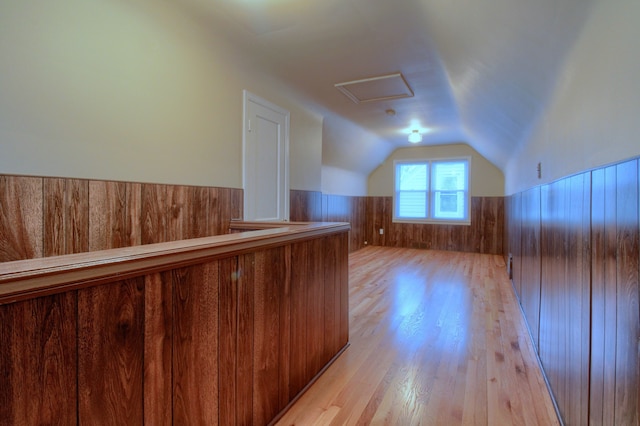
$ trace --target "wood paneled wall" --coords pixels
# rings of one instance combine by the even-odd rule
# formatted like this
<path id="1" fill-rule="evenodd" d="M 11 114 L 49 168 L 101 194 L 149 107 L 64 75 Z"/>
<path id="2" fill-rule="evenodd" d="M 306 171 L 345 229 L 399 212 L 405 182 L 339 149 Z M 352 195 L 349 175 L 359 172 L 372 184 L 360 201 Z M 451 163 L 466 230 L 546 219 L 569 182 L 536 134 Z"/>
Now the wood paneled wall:
<path id="1" fill-rule="evenodd" d="M 539 325 L 541 290 L 541 264 L 540 260 L 541 252 L 541 208 L 540 187 L 535 187 L 515 197 L 521 201 L 516 201 L 517 208 L 514 212 L 514 217 L 521 217 L 520 226 L 520 231 L 515 233 L 520 235 L 520 246 L 514 252 L 519 260 L 516 264 L 518 278 L 514 278 L 514 283 L 519 282 L 519 299 L 526 318 L 531 319 L 530 328 L 535 347 L 539 348 Z"/>
<path id="2" fill-rule="evenodd" d="M 539 337 L 539 354 L 563 417 L 571 424 L 585 424 L 588 418 L 589 328 L 589 317 L 590 295 L 589 286 L 590 264 L 589 254 L 590 198 L 589 174 L 581 174 L 541 187 L 541 251 L 543 258 L 541 265 L 541 291 Z"/>
<path id="3" fill-rule="evenodd" d="M 512 253 L 514 260 L 514 285 L 546 374 L 563 419 L 568 424 L 639 424 L 640 374 L 639 366 L 640 312 L 639 298 L 640 286 L 640 165 L 637 159 L 575 175 L 511 196 L 507 202 L 507 253 Z"/>
<path id="4" fill-rule="evenodd" d="M 313 191 L 291 190 L 290 194 L 290 220 L 302 222 L 314 221 L 335 222 L 347 222 L 351 224 L 349 247 L 349 251 L 355 251 L 364 247 L 366 239 L 366 201 L 367 197 L 358 197 L 322 194 L 321 192 Z"/>
<path id="5" fill-rule="evenodd" d="M 504 214 L 504 197 L 472 197 L 471 226 L 392 223 L 392 197 L 356 197 L 329 195 L 307 191 L 291 191 L 291 221 L 308 221 L 315 220 L 343 222 L 351 223 L 350 251 L 355 251 L 367 245 L 419 248 L 497 254 L 503 254 Z M 381 227 L 384 231 L 382 235 L 378 234 Z"/>
<path id="6" fill-rule="evenodd" d="M 52 424 L 203 425 L 265 425 L 275 418 L 348 342 L 348 233 L 335 233 L 228 257 L 208 258 L 189 266 L 151 272 L 144 268 L 140 275 L 91 287 L 0 305 L 0 424 Z"/>
<path id="7" fill-rule="evenodd" d="M 392 223 L 392 197 L 367 197 L 366 216 L 366 235 L 368 244 L 395 247 L 403 247 L 494 254 L 503 254 L 504 208 L 504 197 L 471 197 L 471 222 L 470 226 L 460 225 L 418 224 Z M 381 228 L 384 234 L 378 233 Z"/>
<path id="8" fill-rule="evenodd" d="M 242 190 L 238 189 L 38 177 L 0 175 L 0 262 L 51 256 L 225 234 L 230 219 L 243 217 Z M 465 251 L 496 254 L 502 253 L 504 209 L 502 197 L 472 197 L 472 226 L 394 224 L 391 220 L 391 197 L 357 197 L 322 194 L 314 191 L 290 190 L 290 220 L 298 221 L 350 222 L 351 226 L 349 249 L 355 251 L 367 245 L 379 245 Z M 384 236 L 379 234 L 380 227 L 384 229 Z"/>
<path id="9" fill-rule="evenodd" d="M 0 262 L 75 253 L 217 235 L 228 233 L 229 219 L 242 217 L 242 190 L 238 189 L 88 180 L 0 175 Z"/>

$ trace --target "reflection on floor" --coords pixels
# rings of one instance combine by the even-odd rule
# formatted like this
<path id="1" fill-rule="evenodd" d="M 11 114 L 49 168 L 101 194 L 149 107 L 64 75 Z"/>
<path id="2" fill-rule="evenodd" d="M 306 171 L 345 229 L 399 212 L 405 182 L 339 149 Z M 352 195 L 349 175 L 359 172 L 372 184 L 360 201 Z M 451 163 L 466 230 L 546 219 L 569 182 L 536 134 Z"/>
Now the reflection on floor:
<path id="1" fill-rule="evenodd" d="M 350 254 L 350 347 L 294 405 L 277 424 L 282 425 L 360 425 L 377 424 L 406 425 L 509 425 L 513 424 L 552 425 L 558 422 L 501 256 L 466 253 L 371 247 Z"/>

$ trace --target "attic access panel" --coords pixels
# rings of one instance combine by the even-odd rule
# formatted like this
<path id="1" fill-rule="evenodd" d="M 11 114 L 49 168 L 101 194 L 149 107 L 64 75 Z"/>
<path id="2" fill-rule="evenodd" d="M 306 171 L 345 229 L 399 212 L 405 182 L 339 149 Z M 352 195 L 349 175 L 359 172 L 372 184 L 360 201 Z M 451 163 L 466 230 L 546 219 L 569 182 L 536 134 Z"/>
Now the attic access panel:
<path id="1" fill-rule="evenodd" d="M 392 74 L 362 79 L 335 84 L 334 86 L 344 94 L 356 104 L 368 102 L 413 97 L 414 93 L 401 73 Z"/>

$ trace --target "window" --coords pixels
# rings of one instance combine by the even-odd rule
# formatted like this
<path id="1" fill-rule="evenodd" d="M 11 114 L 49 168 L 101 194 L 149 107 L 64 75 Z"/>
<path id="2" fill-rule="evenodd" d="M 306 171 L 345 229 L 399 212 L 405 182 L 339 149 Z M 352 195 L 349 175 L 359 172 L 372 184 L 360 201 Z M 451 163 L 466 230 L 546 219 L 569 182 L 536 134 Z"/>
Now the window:
<path id="1" fill-rule="evenodd" d="M 456 159 L 428 160 L 398 160 L 394 162 L 395 174 L 395 185 L 393 221 L 400 222 L 470 223 L 469 206 L 469 180 L 470 158 L 458 158 Z"/>

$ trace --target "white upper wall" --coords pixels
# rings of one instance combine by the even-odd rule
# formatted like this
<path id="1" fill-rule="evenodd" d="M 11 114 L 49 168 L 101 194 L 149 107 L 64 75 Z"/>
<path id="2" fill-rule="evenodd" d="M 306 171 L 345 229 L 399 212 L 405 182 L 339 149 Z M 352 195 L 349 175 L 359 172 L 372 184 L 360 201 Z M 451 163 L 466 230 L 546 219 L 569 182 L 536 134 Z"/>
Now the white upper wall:
<path id="1" fill-rule="evenodd" d="M 322 182 L 321 189 L 323 193 L 336 195 L 357 196 L 367 196 L 367 176 L 360 173 L 328 166 L 322 166 Z"/>
<path id="2" fill-rule="evenodd" d="M 132 2 L 61 0 L 43 3 L 30 0 L 0 0 L 0 173 L 236 187 L 242 187 L 242 89 L 246 89 L 291 111 L 290 182 L 293 189 L 364 195 L 362 183 L 373 165 L 382 163 L 396 146 L 340 116 L 320 109 L 265 72 L 258 56 L 245 54 L 230 45 L 201 17 L 182 3 L 147 0 Z M 556 86 L 547 102 L 520 140 L 513 139 L 513 151 L 497 147 L 510 158 L 504 170 L 507 194 L 590 168 L 640 155 L 638 112 L 640 108 L 640 52 L 638 47 L 640 4 L 637 0 L 588 0 L 592 7 L 579 8 L 571 28 L 582 28 L 563 63 L 552 67 L 554 76 L 560 70 Z M 473 49 L 454 50 L 456 55 L 443 55 L 450 77 L 471 68 L 464 65 L 475 58 Z M 488 90 L 486 101 L 471 102 L 490 127 L 494 119 L 481 113 L 497 98 Z M 574 3 L 545 1 L 551 9 L 562 13 L 557 17 L 571 17 Z M 433 38 L 443 51 L 449 51 L 451 26 L 444 26 L 442 36 Z M 370 176 L 368 194 L 390 191 L 380 189 L 377 170 Z M 517 43 L 498 36 L 496 47 L 510 42 L 509 52 L 527 51 Z M 523 85 L 489 84 L 505 94 Z M 498 115 L 514 109 L 497 103 L 490 108 Z M 444 5 L 451 20 L 460 14 L 449 5 Z M 479 132 L 471 132 L 470 143 L 478 148 Z M 536 164 L 541 161 L 543 180 L 536 179 Z M 536 31 L 526 31 L 527 40 L 537 40 Z M 467 39 L 483 42 L 472 30 Z M 478 27 L 485 22 L 466 15 Z M 497 143 L 489 136 L 483 143 Z M 542 12 L 537 19 L 549 19 Z"/>
<path id="3" fill-rule="evenodd" d="M 640 20 L 640 2 L 636 0 L 599 0 L 595 7 L 566 63 L 549 106 L 544 111 L 521 151 L 512 157 L 505 170 L 506 192 L 510 194 L 575 173 L 640 155 Z M 542 180 L 537 179 L 536 165 L 539 161 L 542 165 Z"/>
<path id="4" fill-rule="evenodd" d="M 172 2 L 144 1 L 130 2 L 62 0 L 47 2 L 24 0 L 0 0 L 0 173 L 53 176 L 232 187 L 242 188 L 242 90 L 246 89 L 291 111 L 290 178 L 291 188 L 319 191 L 321 180 L 322 118 L 304 107 L 283 85 L 263 74 L 250 57 L 244 57 L 174 6 Z"/>

